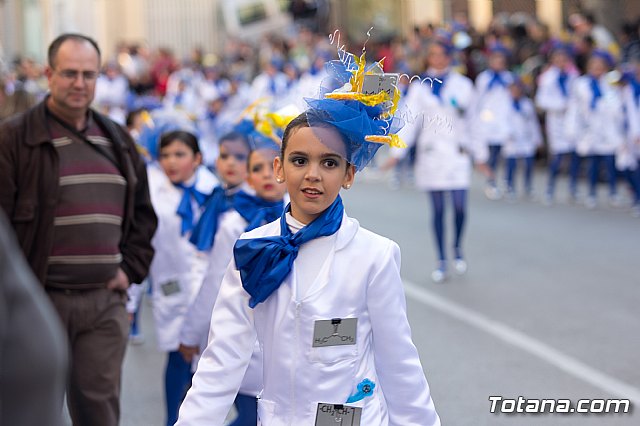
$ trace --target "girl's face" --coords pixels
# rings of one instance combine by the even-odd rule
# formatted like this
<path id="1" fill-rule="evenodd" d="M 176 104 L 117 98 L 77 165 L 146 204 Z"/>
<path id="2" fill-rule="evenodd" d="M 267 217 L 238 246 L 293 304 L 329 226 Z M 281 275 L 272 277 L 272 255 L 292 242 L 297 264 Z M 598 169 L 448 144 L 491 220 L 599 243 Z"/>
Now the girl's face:
<path id="1" fill-rule="evenodd" d="M 268 149 L 264 150 L 256 150 L 251 153 L 249 158 L 248 175 L 247 179 L 248 183 L 255 191 L 257 196 L 267 201 L 275 202 L 283 199 L 287 186 L 283 183 L 277 183 L 273 168 L 274 159 L 277 155 L 276 151 Z"/>
<path id="2" fill-rule="evenodd" d="M 219 157 L 216 161 L 216 166 L 220 179 L 229 187 L 234 187 L 243 183 L 247 177 L 247 164 L 249 153 L 248 147 L 241 141 L 236 141 L 230 140 L 222 143 L 220 147 Z"/>
<path id="3" fill-rule="evenodd" d="M 332 139 L 324 142 L 333 147 L 338 140 L 340 145 L 344 146 L 337 131 L 330 129 L 312 129 L 308 127 L 299 127 L 290 134 L 283 157 L 276 157 L 274 161 L 274 167 L 277 179 L 285 182 L 291 201 L 291 213 L 294 218 L 305 224 L 310 223 L 332 204 L 338 195 L 341 187 L 347 188 L 353 183 L 356 169 L 352 166 L 347 167 L 347 161 L 337 152 L 329 148 L 316 136 L 316 132 L 322 135 L 323 141 L 326 137 Z"/>
<path id="4" fill-rule="evenodd" d="M 587 67 L 588 74 L 595 78 L 599 78 L 603 75 L 609 70 L 607 62 L 603 59 L 599 57 L 594 56 L 589 59 Z"/>
<path id="5" fill-rule="evenodd" d="M 190 147 L 179 139 L 175 139 L 160 150 L 159 161 L 160 165 L 165 173 L 174 184 L 182 183 L 192 178 L 201 162 L 201 153 L 196 154 Z"/>

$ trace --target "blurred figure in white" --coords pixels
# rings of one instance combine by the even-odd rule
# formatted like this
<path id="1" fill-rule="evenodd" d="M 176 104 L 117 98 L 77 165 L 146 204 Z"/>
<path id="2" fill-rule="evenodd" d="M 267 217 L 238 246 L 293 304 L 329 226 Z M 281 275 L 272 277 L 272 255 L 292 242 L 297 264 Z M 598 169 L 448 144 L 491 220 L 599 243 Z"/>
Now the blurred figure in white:
<path id="1" fill-rule="evenodd" d="M 504 46 L 497 44 L 491 48 L 489 58 L 489 68 L 479 74 L 475 82 L 476 90 L 476 97 L 471 111 L 474 133 L 474 137 L 478 139 L 479 143 L 488 147 L 488 165 L 491 171 L 491 175 L 488 179 L 485 193 L 489 199 L 495 200 L 501 198 L 501 193 L 497 186 L 497 174 L 502 148 L 509 136 L 510 128 L 509 119 L 512 100 L 508 88 L 513 80 L 512 74 L 507 70 L 509 56 L 509 52 Z"/>
<path id="2" fill-rule="evenodd" d="M 114 61 L 110 61 L 104 66 L 103 73 L 101 73 L 96 82 L 95 96 L 93 105 L 98 110 L 119 124 L 126 125 L 126 107 L 127 97 L 129 93 L 129 84 L 127 78 L 122 74 L 118 63 Z"/>
<path id="3" fill-rule="evenodd" d="M 512 98 L 511 116 L 509 120 L 512 131 L 504 146 L 504 155 L 506 162 L 507 200 L 516 201 L 516 181 L 515 177 L 518 167 L 518 162 L 524 163 L 524 188 L 525 196 L 529 198 L 533 197 L 533 169 L 536 150 L 542 143 L 542 135 L 535 107 L 531 99 L 525 95 L 525 88 L 521 80 L 516 78 L 509 88 Z"/>
<path id="4" fill-rule="evenodd" d="M 569 137 L 576 138 L 576 153 L 582 157 L 590 159 L 589 172 L 589 191 L 584 205 L 591 210 L 597 206 L 596 189 L 599 178 L 601 163 L 604 163 L 607 174 L 610 204 L 615 205 L 619 203 L 616 185 L 615 153 L 625 141 L 623 104 L 619 83 L 612 80 L 613 75 L 608 72 L 614 67 L 613 57 L 605 51 L 595 50 L 588 61 L 586 74 L 576 79 L 571 95 L 567 115 L 567 130 Z"/>
<path id="5" fill-rule="evenodd" d="M 543 199 L 545 204 L 549 205 L 553 203 L 556 185 L 556 181 L 562 162 L 570 161 L 569 172 L 569 192 L 571 200 L 575 200 L 577 192 L 577 185 L 579 166 L 579 158 L 575 152 L 575 141 L 566 135 L 566 114 L 570 93 L 570 88 L 578 75 L 578 71 L 571 59 L 570 47 L 559 43 L 550 52 L 549 66 L 540 76 L 535 99 L 536 105 L 545 112 L 545 121 L 549 155 L 550 156 L 548 185 Z"/>

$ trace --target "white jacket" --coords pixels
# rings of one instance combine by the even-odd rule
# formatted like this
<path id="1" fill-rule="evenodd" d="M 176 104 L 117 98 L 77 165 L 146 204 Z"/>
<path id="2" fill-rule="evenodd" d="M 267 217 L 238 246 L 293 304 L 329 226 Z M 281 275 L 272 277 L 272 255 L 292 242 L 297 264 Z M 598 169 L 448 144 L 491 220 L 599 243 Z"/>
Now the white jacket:
<path id="1" fill-rule="evenodd" d="M 150 268 L 149 275 L 152 285 L 152 300 L 158 346 L 161 351 L 176 351 L 179 345 L 179 335 L 187 309 L 195 297 L 200 287 L 207 263 L 207 254 L 200 252 L 189 241 L 189 233 L 181 237 L 181 219 L 176 212 L 184 191 L 172 184 L 161 169 L 155 165 L 149 165 L 148 170 L 149 184 L 151 200 L 158 217 L 158 226 L 152 241 L 155 252 Z M 210 193 L 218 183 L 214 175 L 204 167 L 199 167 L 197 171 L 196 189 L 204 193 Z M 181 291 L 167 295 L 163 294 L 163 285 L 176 280 Z M 197 221 L 199 209 L 194 200 L 193 209 Z"/>
<path id="2" fill-rule="evenodd" d="M 512 74 L 506 70 L 500 73 L 501 77 L 507 85 L 507 87 L 495 86 L 489 89 L 489 84 L 492 78 L 492 72 L 487 69 L 478 75 L 475 82 L 476 92 L 476 96 L 470 112 L 472 121 L 473 137 L 486 145 L 503 145 L 509 136 L 509 124 L 508 120 L 511 98 L 508 86 L 513 80 Z"/>
<path id="3" fill-rule="evenodd" d="M 180 335 L 180 342 L 188 346 L 197 346 L 203 350 L 207 345 L 210 327 L 211 315 L 226 269 L 233 255 L 233 247 L 236 241 L 245 230 L 248 224 L 246 220 L 235 210 L 230 210 L 220 215 L 218 230 L 215 237 L 213 247 L 210 253 L 208 266 L 203 281 L 196 298 L 188 309 Z M 256 396 L 262 389 L 262 356 L 259 346 L 256 346 L 239 392 L 243 394 Z"/>
<path id="4" fill-rule="evenodd" d="M 304 295 L 297 295 L 296 262 L 291 274 L 269 298 L 254 309 L 248 308 L 249 296 L 242 287 L 239 274 L 232 260 L 227 270 L 212 316 L 210 343 L 204 352 L 189 391 L 181 407 L 177 425 L 222 425 L 240 385 L 257 336 L 264 354 L 264 390 L 257 407 L 261 426 L 305 426 L 314 424 L 318 403 L 344 404 L 349 396 L 356 393 L 356 385 L 366 378 L 377 384 L 372 395 L 352 405 L 362 407 L 362 426 L 428 426 L 440 424 L 411 334 L 406 315 L 405 299 L 400 276 L 400 250 L 394 242 L 360 228 L 358 222 L 345 216 L 336 236 L 335 245 L 323 265 L 317 279 Z M 357 341 L 355 345 L 312 348 L 314 321 L 333 318 L 357 318 Z M 280 223 L 276 221 L 245 234 L 241 238 L 255 238 L 280 234 Z M 313 250 L 314 241 L 310 241 L 299 250 Z"/>
<path id="5" fill-rule="evenodd" d="M 532 101 L 526 97 L 520 98 L 520 111 L 516 110 L 512 100 L 511 116 L 509 119 L 511 130 L 510 136 L 503 148 L 503 155 L 506 157 L 525 158 L 534 156 L 537 148 L 542 142 L 542 135 L 536 111 Z"/>
<path id="6" fill-rule="evenodd" d="M 410 147 L 417 143 L 415 168 L 416 186 L 423 190 L 451 190 L 468 188 L 471 174 L 471 163 L 470 154 L 477 154 L 476 147 L 470 139 L 465 111 L 470 107 L 474 91 L 473 84 L 470 79 L 455 72 L 451 71 L 445 81 L 440 93 L 440 98 L 435 96 L 428 81 L 421 83 L 415 82 L 410 85 L 406 100 L 406 106 L 409 116 L 405 118 L 406 123 L 399 135 Z M 406 155 L 407 150 L 392 150 L 392 156 Z M 440 83 L 433 81 L 434 85 Z"/>
<path id="7" fill-rule="evenodd" d="M 616 167 L 620 170 L 635 170 L 638 166 L 640 159 L 640 105 L 637 103 L 631 86 L 627 85 L 623 90 L 623 95 L 626 129 L 626 135 L 625 142 L 620 146 L 616 155 Z"/>
<path id="8" fill-rule="evenodd" d="M 567 134 L 576 140 L 576 152 L 582 156 L 591 155 L 613 155 L 624 140 L 624 119 L 621 94 L 619 88 L 608 83 L 606 75 L 599 79 L 599 84 L 603 96 L 597 101 L 595 109 L 591 109 L 592 95 L 590 77 L 585 75 L 577 78 L 572 88 L 567 115 Z"/>
<path id="9" fill-rule="evenodd" d="M 576 72 L 570 72 L 567 80 L 568 96 L 564 95 L 559 85 L 558 80 L 560 73 L 560 68 L 551 66 L 540 75 L 535 100 L 536 105 L 546 113 L 545 122 L 547 138 L 550 150 L 552 154 L 558 154 L 570 152 L 575 149 L 575 141 L 566 135 L 566 112 L 568 105 L 571 88 L 576 76 Z"/>

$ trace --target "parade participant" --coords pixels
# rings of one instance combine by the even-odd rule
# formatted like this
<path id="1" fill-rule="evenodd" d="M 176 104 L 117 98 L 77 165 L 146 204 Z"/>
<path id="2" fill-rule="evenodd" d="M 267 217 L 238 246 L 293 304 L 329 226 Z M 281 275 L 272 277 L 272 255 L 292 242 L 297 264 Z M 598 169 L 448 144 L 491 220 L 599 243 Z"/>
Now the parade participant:
<path id="1" fill-rule="evenodd" d="M 569 161 L 569 190 L 570 200 L 574 201 L 577 194 L 577 186 L 579 167 L 579 158 L 575 152 L 575 141 L 569 138 L 566 133 L 566 113 L 571 87 L 578 73 L 571 59 L 569 46 L 558 44 L 552 48 L 549 67 L 540 75 L 535 100 L 536 105 L 545 112 L 545 127 L 550 158 L 548 183 L 544 199 L 544 203 L 549 205 L 553 203 L 555 192 L 557 176 L 562 162 Z"/>
<path id="2" fill-rule="evenodd" d="M 205 202 L 205 208 L 197 224 L 192 233 L 190 240 L 199 251 L 208 251 L 212 248 L 218 227 L 219 216 L 233 206 L 233 197 L 241 190 L 246 188 L 247 164 L 250 148 L 249 142 L 243 134 L 236 132 L 231 132 L 221 137 L 219 144 L 219 155 L 216 161 L 216 169 L 217 175 L 222 184 L 217 186 Z"/>
<path id="3" fill-rule="evenodd" d="M 507 199 L 513 202 L 516 198 L 515 178 L 518 160 L 524 161 L 524 187 L 525 195 L 530 198 L 533 196 L 532 178 L 536 150 L 542 144 L 542 135 L 535 107 L 531 99 L 524 94 L 525 89 L 522 81 L 516 78 L 510 86 L 510 91 L 512 98 L 512 114 L 509 120 L 511 127 L 511 133 L 504 146 L 504 153 L 506 164 Z"/>
<path id="4" fill-rule="evenodd" d="M 277 179 L 286 183 L 291 201 L 279 220 L 244 234 L 234 247 L 234 258 L 227 268 L 212 315 L 209 343 L 202 356 L 190 390 L 181 408 L 178 425 L 222 425 L 242 380 L 257 338 L 263 351 L 264 389 L 258 401 L 259 422 L 263 425 L 316 425 L 342 422 L 354 425 L 440 425 L 409 327 L 400 272 L 400 252 L 396 243 L 364 229 L 345 213 L 339 191 L 351 187 L 356 173 L 370 161 L 381 144 L 372 141 L 398 143 L 390 113 L 396 109 L 385 92 L 364 95 L 360 92 L 365 71 L 364 58 L 350 57 L 355 69 L 342 63 L 341 77 L 348 79 L 339 92 L 332 92 L 321 99 L 309 101 L 310 109 L 289 123 L 284 133 L 280 156 L 273 161 Z"/>
<path id="5" fill-rule="evenodd" d="M 67 403 L 72 420 L 77 425 L 118 425 L 121 372 L 127 341 L 129 322 L 125 306 L 127 289 L 132 282 L 140 283 L 144 278 L 154 254 L 150 241 L 158 223 L 150 201 L 144 163 L 138 154 L 134 143 L 124 129 L 90 108 L 99 71 L 100 52 L 95 40 L 80 34 L 62 34 L 49 45 L 47 76 L 51 93 L 39 105 L 0 125 L 0 206 L 8 215 L 28 262 L 43 285 L 58 313 L 68 336 L 71 359 Z"/>
<path id="6" fill-rule="evenodd" d="M 189 308 L 181 334 L 180 350 L 186 361 L 191 361 L 195 354 L 206 347 L 212 310 L 225 272 L 233 253 L 233 246 L 242 233 L 278 219 L 284 210 L 283 198 L 286 190 L 285 185 L 276 181 L 273 170 L 273 161 L 279 150 L 279 146 L 273 141 L 265 137 L 258 136 L 252 139 L 253 150 L 249 156 L 247 182 L 255 192 L 255 196 L 243 191 L 238 192 L 234 199 L 234 208 L 221 215 L 219 229 L 215 237 L 214 245 L 209 258 L 209 265 L 197 297 Z M 235 401 L 238 416 L 231 425 L 236 426 L 251 426 L 257 423 L 257 402 L 256 397 L 262 389 L 262 357 L 259 346 L 256 348 Z"/>
<path id="7" fill-rule="evenodd" d="M 167 425 L 173 425 L 177 419 L 179 406 L 190 384 L 191 376 L 190 366 L 178 352 L 180 331 L 188 308 L 198 293 L 207 263 L 206 255 L 198 251 L 189 241 L 190 232 L 198 218 L 205 200 L 218 182 L 214 175 L 201 165 L 201 156 L 196 136 L 186 131 L 173 131 L 162 135 L 160 142 L 159 169 L 154 165 L 149 166 L 149 182 L 151 199 L 158 216 L 158 229 L 152 241 L 156 255 L 151 265 L 149 277 L 152 287 L 153 312 L 159 349 L 168 353 L 164 378 Z"/>
<path id="8" fill-rule="evenodd" d="M 487 146 L 489 151 L 489 157 L 487 163 L 491 171 L 491 175 L 488 180 L 485 193 L 489 199 L 495 200 L 501 198 L 501 192 L 498 188 L 496 179 L 502 148 L 509 135 L 509 125 L 508 118 L 510 114 L 511 97 L 508 88 L 513 79 L 512 74 L 507 70 L 509 57 L 509 52 L 504 46 L 497 44 L 490 49 L 489 60 L 489 68 L 479 74 L 475 82 L 476 90 L 476 97 L 471 108 L 471 118 L 474 131 L 474 138 L 477 138 L 478 142 Z"/>
<path id="9" fill-rule="evenodd" d="M 95 108 L 116 122 L 121 125 L 125 125 L 127 116 L 126 107 L 127 99 L 130 90 L 128 81 L 125 76 L 121 73 L 120 68 L 117 62 L 113 61 L 106 64 L 104 68 L 104 72 L 99 76 L 96 82 L 96 93 L 94 101 Z"/>
<path id="10" fill-rule="evenodd" d="M 635 217 L 640 217 L 640 57 L 631 62 L 631 70 L 624 76 L 627 83 L 623 91 L 623 96 L 626 127 L 627 132 L 625 141 L 616 154 L 616 168 L 621 171 L 630 185 L 632 196 L 632 201 L 631 214 Z"/>
<path id="11" fill-rule="evenodd" d="M 472 81 L 451 69 L 451 60 L 452 46 L 444 42 L 434 42 L 428 47 L 427 56 L 428 67 L 426 73 L 433 80 L 423 83 L 415 82 L 410 85 L 406 99 L 407 109 L 412 115 L 422 118 L 409 121 L 400 134 L 410 146 L 416 145 L 415 179 L 417 188 L 428 192 L 433 210 L 433 228 L 438 256 L 438 265 L 430 276 L 434 282 L 441 282 L 447 277 L 447 255 L 445 247 L 445 236 L 444 215 L 446 198 L 450 197 L 454 209 L 455 233 L 453 248 L 455 272 L 462 274 L 466 272 L 467 266 L 462 250 L 462 237 L 466 214 L 467 194 L 470 183 L 472 166 L 471 155 L 475 153 L 475 147 L 471 145 L 468 130 L 468 123 L 466 113 L 473 99 L 474 89 Z M 408 150 L 392 150 L 393 157 L 403 156 Z M 427 123 L 424 117 L 439 117 L 432 123 Z M 450 123 L 449 128 L 437 123 Z"/>
<path id="12" fill-rule="evenodd" d="M 596 189 L 600 171 L 600 164 L 604 162 L 608 177 L 609 195 L 609 200 L 612 205 L 618 204 L 616 184 L 615 151 L 624 143 L 624 119 L 623 106 L 620 88 L 609 79 L 608 71 L 614 66 L 613 59 L 607 52 L 596 50 L 591 56 L 588 62 L 588 73 L 576 79 L 572 92 L 567 113 L 567 132 L 570 137 L 576 138 L 576 151 L 578 155 L 589 158 L 589 192 L 584 205 L 591 210 L 597 206 Z"/>

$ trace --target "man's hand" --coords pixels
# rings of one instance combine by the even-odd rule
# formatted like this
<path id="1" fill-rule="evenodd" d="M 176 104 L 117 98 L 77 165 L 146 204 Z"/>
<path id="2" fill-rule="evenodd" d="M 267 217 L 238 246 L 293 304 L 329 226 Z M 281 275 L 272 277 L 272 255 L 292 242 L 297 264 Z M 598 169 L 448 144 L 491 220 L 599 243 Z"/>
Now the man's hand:
<path id="1" fill-rule="evenodd" d="M 125 272 L 120 268 L 118 268 L 116 276 L 107 282 L 107 288 L 114 291 L 126 291 L 130 285 L 130 281 Z"/>
<path id="2" fill-rule="evenodd" d="M 199 354 L 199 347 L 197 346 L 188 346 L 181 344 L 180 345 L 178 349 L 178 350 L 181 354 L 185 360 L 186 362 L 190 363 L 193 361 L 193 357 L 198 354 Z"/>

